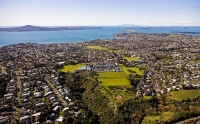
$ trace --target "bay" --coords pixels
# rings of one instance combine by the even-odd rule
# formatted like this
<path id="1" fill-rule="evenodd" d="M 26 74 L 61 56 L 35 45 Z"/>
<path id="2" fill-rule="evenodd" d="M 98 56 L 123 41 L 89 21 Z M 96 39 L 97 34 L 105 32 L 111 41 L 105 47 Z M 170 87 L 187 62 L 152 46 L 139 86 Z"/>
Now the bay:
<path id="1" fill-rule="evenodd" d="M 35 43 L 44 44 L 61 43 L 65 43 L 80 42 L 92 40 L 97 39 L 112 39 L 114 38 L 113 34 L 122 33 L 128 33 L 124 31 L 126 30 L 124 29 L 128 27 L 112 26 L 106 26 L 101 29 L 94 29 L 74 30 L 54 31 L 37 31 L 17 32 L 0 32 L 0 46 L 11 45 L 9 44 L 28 43 Z M 200 32 L 200 27 L 161 27 L 147 28 L 140 27 L 136 28 L 130 28 L 135 30 L 139 33 L 165 33 L 169 34 L 173 31 L 186 32 Z M 183 34 L 190 35 L 196 35 L 200 36 L 200 34 L 189 34 L 185 33 Z"/>

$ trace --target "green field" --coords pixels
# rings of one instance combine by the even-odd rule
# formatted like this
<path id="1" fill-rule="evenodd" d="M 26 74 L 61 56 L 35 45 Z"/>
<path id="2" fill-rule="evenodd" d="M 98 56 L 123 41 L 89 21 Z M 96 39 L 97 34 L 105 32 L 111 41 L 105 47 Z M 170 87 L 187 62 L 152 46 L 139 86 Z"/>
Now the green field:
<path id="1" fill-rule="evenodd" d="M 69 72 L 67 71 L 72 72 L 85 65 L 83 64 L 79 64 L 75 65 L 66 65 L 61 69 L 59 70 L 62 72 Z"/>
<path id="2" fill-rule="evenodd" d="M 93 46 L 86 46 L 87 49 L 94 49 L 103 50 L 107 50 L 109 49 L 101 46 L 95 45 Z"/>
<path id="3" fill-rule="evenodd" d="M 139 70 L 139 68 L 135 67 L 128 68 L 121 64 L 120 65 L 121 68 L 127 76 L 128 75 L 131 73 L 127 70 L 129 69 L 136 72 L 138 75 L 143 75 L 144 71 L 145 70 Z"/>
<path id="4" fill-rule="evenodd" d="M 98 80 L 102 82 L 101 92 L 108 98 L 110 99 L 111 103 L 115 104 L 118 103 L 123 103 L 123 101 L 127 100 L 134 97 L 135 95 L 131 93 L 125 91 L 126 88 L 131 86 L 129 81 L 126 77 L 126 74 L 123 72 L 102 72 L 98 73 L 99 77 L 98 75 Z M 110 86 L 119 87 L 123 89 L 111 89 L 108 87 L 112 87 Z"/>
<path id="5" fill-rule="evenodd" d="M 102 72 L 97 74 L 99 74 L 98 80 L 101 81 L 102 81 L 102 85 L 105 86 L 130 86 L 130 84 L 127 78 L 126 79 L 126 75 L 122 72 Z"/>
<path id="6" fill-rule="evenodd" d="M 111 104 L 112 102 L 115 106 L 118 102 L 120 104 L 127 100 L 132 98 L 135 97 L 135 94 L 127 91 L 126 88 L 127 88 L 131 86 L 129 80 L 128 81 L 127 76 L 130 72 L 126 69 L 134 70 L 137 74 L 142 75 L 144 71 L 140 71 L 139 68 L 134 67 L 128 68 L 122 65 L 119 66 L 122 68 L 123 72 L 99 72 L 98 75 L 98 81 L 102 82 L 101 86 L 101 91 L 105 96 L 111 100 Z M 112 87 L 115 87 L 115 89 L 110 88 Z M 146 98 L 149 99 L 150 99 L 150 97 Z"/>
<path id="7" fill-rule="evenodd" d="M 169 112 L 161 112 L 163 113 L 156 116 L 146 116 L 142 122 L 142 124 L 157 124 L 162 121 L 166 121 L 172 119 L 174 115 L 173 112 L 167 111 Z"/>
<path id="8" fill-rule="evenodd" d="M 200 91 L 199 90 L 195 90 L 193 89 L 191 90 L 185 90 L 173 91 L 169 94 L 171 94 L 171 98 L 174 99 L 180 100 L 184 99 L 193 98 L 196 96 L 200 95 Z"/>
<path id="9" fill-rule="evenodd" d="M 125 59 L 129 61 L 135 61 L 140 59 L 136 57 L 135 57 L 122 57 Z"/>

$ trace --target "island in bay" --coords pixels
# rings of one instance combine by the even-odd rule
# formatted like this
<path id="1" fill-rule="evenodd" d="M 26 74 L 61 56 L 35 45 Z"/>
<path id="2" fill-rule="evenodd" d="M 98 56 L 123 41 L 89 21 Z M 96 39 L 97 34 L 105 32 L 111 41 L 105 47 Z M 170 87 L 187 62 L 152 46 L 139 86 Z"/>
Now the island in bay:
<path id="1" fill-rule="evenodd" d="M 102 27 L 86 26 L 76 26 L 60 27 L 46 27 L 34 26 L 30 25 L 26 25 L 24 26 L 18 27 L 4 28 L 0 28 L 0 32 L 4 31 L 5 32 L 17 32 L 32 31 L 54 31 L 69 30 L 73 30 L 88 29 L 101 29 Z"/>

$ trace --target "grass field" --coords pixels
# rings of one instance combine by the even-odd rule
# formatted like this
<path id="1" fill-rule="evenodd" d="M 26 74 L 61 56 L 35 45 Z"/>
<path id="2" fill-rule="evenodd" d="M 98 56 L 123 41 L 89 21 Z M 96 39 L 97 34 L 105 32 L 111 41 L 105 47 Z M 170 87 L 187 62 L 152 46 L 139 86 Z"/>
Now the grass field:
<path id="1" fill-rule="evenodd" d="M 173 112 L 168 111 L 166 112 L 162 112 L 162 114 L 155 116 L 146 116 L 142 122 L 142 124 L 157 124 L 161 121 L 166 121 L 172 119 L 173 115 L 174 116 Z"/>
<path id="2" fill-rule="evenodd" d="M 191 90 L 185 90 L 173 91 L 169 94 L 171 94 L 171 98 L 174 99 L 180 100 L 184 99 L 193 98 L 196 96 L 200 95 L 200 91 L 198 90 L 193 90 L 195 89 Z"/>
<path id="3" fill-rule="evenodd" d="M 78 64 L 76 65 L 68 65 L 64 66 L 64 68 L 59 71 L 64 72 L 69 72 L 67 71 L 71 72 L 74 71 L 83 66 L 85 65 L 81 64 Z"/>
<path id="4" fill-rule="evenodd" d="M 127 90 L 121 90 L 124 89 L 127 89 L 125 88 L 131 86 L 130 83 L 126 77 L 126 74 L 123 72 L 99 72 L 101 73 L 97 73 L 99 74 L 98 79 L 100 81 L 102 81 L 102 86 L 101 91 L 106 97 L 110 99 L 111 103 L 115 104 L 118 103 L 122 103 L 127 100 L 134 97 L 135 95 L 131 93 L 127 92 L 125 91 Z M 112 89 L 108 88 L 111 86 L 121 87 L 122 88 L 122 89 Z"/>
<path id="5" fill-rule="evenodd" d="M 145 70 L 139 70 L 139 68 L 135 67 L 128 68 L 121 64 L 120 65 L 120 66 L 126 75 L 129 75 L 131 73 L 127 70 L 129 69 L 134 71 L 139 75 L 143 75 L 144 71 Z"/>
<path id="6" fill-rule="evenodd" d="M 135 57 L 122 57 L 125 59 L 129 61 L 135 61 L 140 59 L 136 57 Z"/>
<path id="7" fill-rule="evenodd" d="M 86 46 L 87 49 L 94 49 L 103 50 L 107 50 L 109 49 L 101 46 L 95 45 L 93 46 Z"/>
<path id="8" fill-rule="evenodd" d="M 129 86 L 130 84 L 124 73 L 125 72 L 102 72 L 97 74 L 99 74 L 98 80 L 101 81 L 102 81 L 102 85 L 105 86 Z"/>

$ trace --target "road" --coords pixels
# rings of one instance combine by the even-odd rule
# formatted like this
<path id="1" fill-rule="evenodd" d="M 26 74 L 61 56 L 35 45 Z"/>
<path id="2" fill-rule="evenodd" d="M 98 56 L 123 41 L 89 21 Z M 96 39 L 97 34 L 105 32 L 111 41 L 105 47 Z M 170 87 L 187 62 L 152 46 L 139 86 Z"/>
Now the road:
<path id="1" fill-rule="evenodd" d="M 19 90 L 17 93 L 17 97 L 16 100 L 18 100 L 18 103 L 21 103 L 20 99 L 20 95 L 22 92 L 22 85 L 20 77 L 21 73 L 21 70 L 17 71 L 15 71 L 16 77 L 16 88 L 20 89 Z M 16 111 L 15 111 L 13 115 L 15 117 L 13 118 L 12 118 L 11 122 L 12 124 L 16 124 L 17 122 L 14 120 L 19 120 L 19 115 L 18 117 L 19 113 L 18 113 L 20 109 L 21 108 L 18 108 L 15 106 L 12 107 L 15 108 Z"/>
<path id="2" fill-rule="evenodd" d="M 200 116 L 196 117 L 194 117 L 181 121 L 178 122 L 173 124 L 185 124 L 185 122 L 195 120 L 200 120 Z"/>
<path id="3" fill-rule="evenodd" d="M 45 79 L 48 84 L 50 87 L 51 88 L 52 88 L 54 92 L 57 96 L 59 101 L 63 102 L 62 103 L 62 105 L 67 106 L 68 106 L 68 104 L 64 99 L 62 95 L 60 94 L 56 88 L 53 83 L 52 84 L 50 80 L 46 78 L 47 79 Z"/>

